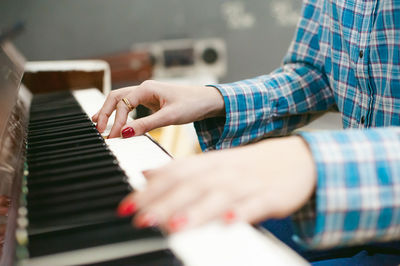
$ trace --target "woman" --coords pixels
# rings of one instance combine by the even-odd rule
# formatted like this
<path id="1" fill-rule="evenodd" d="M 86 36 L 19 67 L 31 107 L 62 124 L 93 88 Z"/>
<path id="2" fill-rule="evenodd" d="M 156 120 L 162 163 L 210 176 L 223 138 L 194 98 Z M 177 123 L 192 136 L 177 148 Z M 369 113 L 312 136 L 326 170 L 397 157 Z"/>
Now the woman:
<path id="1" fill-rule="evenodd" d="M 348 245 L 359 245 L 371 242 L 391 241 L 400 239 L 400 30 L 400 2 L 395 0 L 381 1 L 352 0 L 348 1 L 306 0 L 294 39 L 281 67 L 271 74 L 230 84 L 201 87 L 193 86 L 180 86 L 148 81 L 136 87 L 128 87 L 110 93 L 103 107 L 93 118 L 102 133 L 109 117 L 116 109 L 116 120 L 109 137 L 129 137 L 142 134 L 157 127 L 194 121 L 202 149 L 206 151 L 240 146 L 244 147 L 209 153 L 173 162 L 161 168 L 144 172 L 149 182 L 146 190 L 129 195 L 120 203 L 119 212 L 123 216 L 136 212 L 135 225 L 139 227 L 158 225 L 171 232 L 198 225 L 216 218 L 222 218 L 229 222 L 238 219 L 253 223 L 272 218 L 282 218 L 292 214 L 296 242 L 316 250 Z M 353 129 L 333 132 L 303 132 L 293 136 L 286 136 L 293 130 L 307 123 L 328 109 L 338 109 L 341 113 L 344 127 Z M 152 115 L 126 124 L 129 108 L 142 104 L 155 111 Z M 281 138 L 264 138 L 285 135 Z"/>

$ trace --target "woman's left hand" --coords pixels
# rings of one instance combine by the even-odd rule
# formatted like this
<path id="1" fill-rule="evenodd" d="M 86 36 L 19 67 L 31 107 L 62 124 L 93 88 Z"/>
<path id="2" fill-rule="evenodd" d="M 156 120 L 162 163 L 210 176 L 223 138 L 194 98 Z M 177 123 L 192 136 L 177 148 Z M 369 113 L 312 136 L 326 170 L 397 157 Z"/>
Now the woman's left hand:
<path id="1" fill-rule="evenodd" d="M 134 224 L 138 227 L 159 226 L 169 232 L 173 232 L 200 225 L 214 219 L 222 218 L 227 222 L 238 220 L 254 223 L 269 218 L 283 218 L 294 212 L 306 203 L 314 191 L 316 184 L 316 177 L 315 168 L 311 154 L 305 141 L 300 137 L 295 136 L 268 140 L 244 147 L 208 153 L 181 160 L 176 160 L 161 168 L 145 171 L 144 174 L 148 181 L 146 189 L 129 194 L 120 204 L 118 212 L 121 216 L 129 215 L 135 212 Z"/>

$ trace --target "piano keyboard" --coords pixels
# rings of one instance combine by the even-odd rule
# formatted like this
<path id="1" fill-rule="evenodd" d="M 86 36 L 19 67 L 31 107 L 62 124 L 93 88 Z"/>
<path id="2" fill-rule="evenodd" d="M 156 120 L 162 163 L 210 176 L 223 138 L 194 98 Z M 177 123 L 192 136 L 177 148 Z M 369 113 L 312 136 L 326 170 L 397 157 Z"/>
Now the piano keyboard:
<path id="1" fill-rule="evenodd" d="M 171 160 L 170 156 L 157 145 L 147 136 L 139 136 L 127 139 L 103 139 L 97 131 L 89 118 L 97 112 L 104 102 L 104 96 L 96 88 L 77 91 L 35 96 L 31 105 L 31 121 L 29 128 L 27 160 L 29 164 L 28 193 L 27 197 L 29 226 L 28 225 L 29 241 L 26 251 L 17 250 L 20 265 L 152 265 L 218 266 L 267 265 L 307 265 L 305 261 L 267 232 L 262 233 L 245 223 L 237 223 L 227 226 L 215 221 L 196 229 L 188 230 L 165 237 L 155 228 L 139 230 L 131 226 L 129 219 L 115 217 L 115 210 L 120 199 L 132 189 L 141 189 L 146 183 L 140 171 L 161 166 Z M 108 135 L 114 119 L 112 115 L 104 135 Z"/>
<path id="2" fill-rule="evenodd" d="M 116 209 L 121 199 L 132 190 L 124 171 L 120 168 L 117 160 L 94 125 L 70 92 L 35 95 L 31 104 L 28 138 L 27 160 L 29 172 L 27 179 L 28 190 L 27 201 L 29 227 L 28 231 L 29 237 L 28 251 L 30 258 L 29 265 L 72 265 L 76 264 L 95 265 L 180 265 L 179 261 L 168 248 L 162 233 L 157 228 L 135 229 L 131 224 L 131 218 L 120 218 L 116 216 Z M 130 247 L 121 253 L 121 244 Z"/>

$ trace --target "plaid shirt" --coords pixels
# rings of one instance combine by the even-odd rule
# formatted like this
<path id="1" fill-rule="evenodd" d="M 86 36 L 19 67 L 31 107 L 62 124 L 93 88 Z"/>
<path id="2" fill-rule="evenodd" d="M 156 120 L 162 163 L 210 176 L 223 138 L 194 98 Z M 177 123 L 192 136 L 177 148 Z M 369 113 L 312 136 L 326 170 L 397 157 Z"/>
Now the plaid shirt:
<path id="1" fill-rule="evenodd" d="M 329 109 L 338 109 L 342 115 L 343 127 L 352 129 L 335 132 L 306 132 L 300 133 L 309 144 L 316 164 L 317 174 L 317 186 L 314 198 L 293 216 L 296 234 L 299 241 L 311 248 L 321 248 L 364 243 L 372 241 L 386 241 L 400 239 L 400 126 L 400 101 L 400 0 L 305 0 L 296 33 L 282 67 L 270 74 L 229 84 L 215 85 L 225 98 L 226 117 L 203 120 L 195 123 L 203 151 L 241 145 L 267 137 L 284 135 L 316 118 L 320 113 Z"/>

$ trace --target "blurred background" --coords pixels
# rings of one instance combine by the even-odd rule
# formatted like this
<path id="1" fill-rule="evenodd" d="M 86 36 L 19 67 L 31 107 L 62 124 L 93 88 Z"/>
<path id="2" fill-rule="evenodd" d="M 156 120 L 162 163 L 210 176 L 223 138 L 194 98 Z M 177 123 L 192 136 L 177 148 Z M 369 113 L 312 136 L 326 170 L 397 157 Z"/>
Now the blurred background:
<path id="1" fill-rule="evenodd" d="M 13 37 L 13 42 L 28 60 L 105 59 L 111 65 L 112 88 L 139 83 L 148 78 L 174 82 L 206 84 L 231 82 L 268 73 L 280 65 L 291 41 L 301 8 L 301 0 L 250 0 L 244 1 L 210 0 L 58 0 L 1 0 L 0 5 L 0 29 L 4 34 L 16 25 L 23 25 L 21 31 Z M 171 129 L 167 138 L 170 143 L 163 144 L 175 155 L 179 155 L 173 146 L 177 144 L 170 140 L 176 138 L 176 131 Z M 139 116 L 146 115 L 146 110 L 138 109 Z M 160 140 L 160 132 L 153 132 L 155 137 Z"/>
<path id="2" fill-rule="evenodd" d="M 300 0 L 255 0 L 237 1 L 203 0 L 62 0 L 1 0 L 0 5 L 0 26 L 3 30 L 19 21 L 25 22 L 25 30 L 13 41 L 16 45 L 29 60 L 47 60 L 76 59 L 100 56 L 130 50 L 135 43 L 152 42 L 167 39 L 191 38 L 195 39 L 219 37 L 226 42 L 228 61 L 227 74 L 221 78 L 221 82 L 234 81 L 269 72 L 279 65 L 293 35 L 301 5 Z"/>

